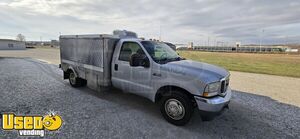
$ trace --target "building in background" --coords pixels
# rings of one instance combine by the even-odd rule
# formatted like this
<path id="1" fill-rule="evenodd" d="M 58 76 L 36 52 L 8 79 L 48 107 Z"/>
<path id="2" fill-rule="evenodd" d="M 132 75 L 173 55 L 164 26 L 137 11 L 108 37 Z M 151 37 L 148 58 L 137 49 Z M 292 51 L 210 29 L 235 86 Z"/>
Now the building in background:
<path id="1" fill-rule="evenodd" d="M 263 46 L 257 45 L 241 45 L 240 43 L 236 43 L 236 45 L 228 46 L 224 47 L 218 46 L 196 46 L 195 45 L 194 50 L 202 51 L 219 52 L 237 52 L 254 53 L 297 53 L 298 51 L 294 49 L 290 48 L 290 46 L 280 45 L 261 45 Z"/>
<path id="2" fill-rule="evenodd" d="M 176 46 L 176 50 L 187 50 L 188 49 L 187 46 L 189 45 L 185 44 L 173 44 Z"/>
<path id="3" fill-rule="evenodd" d="M 51 47 L 59 47 L 59 41 L 57 40 L 51 40 Z"/>
<path id="4" fill-rule="evenodd" d="M 40 47 L 47 46 L 51 46 L 51 41 L 26 41 L 26 46 L 29 48 Z"/>
<path id="5" fill-rule="evenodd" d="M 298 49 L 292 48 L 288 48 L 287 47 L 286 52 L 293 53 L 298 53 L 300 51 Z"/>
<path id="6" fill-rule="evenodd" d="M 189 49 L 193 49 L 194 48 L 193 43 L 194 42 L 189 42 L 187 48 Z"/>
<path id="7" fill-rule="evenodd" d="M 242 46 L 241 42 L 236 42 L 236 47 L 241 47 Z"/>
<path id="8" fill-rule="evenodd" d="M 0 50 L 22 50 L 26 49 L 25 42 L 15 40 L 7 39 L 0 39 Z"/>

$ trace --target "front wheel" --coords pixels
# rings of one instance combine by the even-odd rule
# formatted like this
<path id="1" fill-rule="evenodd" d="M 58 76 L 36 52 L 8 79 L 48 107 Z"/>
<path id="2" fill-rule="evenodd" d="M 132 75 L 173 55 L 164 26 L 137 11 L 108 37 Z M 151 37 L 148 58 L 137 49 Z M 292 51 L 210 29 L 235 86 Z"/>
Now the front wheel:
<path id="1" fill-rule="evenodd" d="M 84 80 L 80 78 L 76 77 L 75 73 L 72 71 L 69 73 L 69 81 L 71 86 L 76 88 L 79 87 L 86 85 L 86 80 Z"/>
<path id="2" fill-rule="evenodd" d="M 178 91 L 171 91 L 170 95 L 166 96 L 163 96 L 162 100 L 161 101 L 160 109 L 162 114 L 167 121 L 175 125 L 180 126 L 184 125 L 188 123 L 193 113 L 193 105 L 191 99 L 185 94 Z"/>

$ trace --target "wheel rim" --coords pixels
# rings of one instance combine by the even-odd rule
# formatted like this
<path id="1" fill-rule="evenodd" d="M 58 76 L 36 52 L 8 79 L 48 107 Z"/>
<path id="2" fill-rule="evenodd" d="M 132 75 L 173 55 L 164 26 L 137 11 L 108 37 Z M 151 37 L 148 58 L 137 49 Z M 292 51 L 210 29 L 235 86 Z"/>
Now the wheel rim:
<path id="1" fill-rule="evenodd" d="M 76 80 L 75 74 L 74 73 L 70 73 L 69 77 L 71 84 L 75 84 Z"/>
<path id="2" fill-rule="evenodd" d="M 165 110 L 168 116 L 173 119 L 175 120 L 179 120 L 183 118 L 185 114 L 185 110 L 184 107 L 181 102 L 175 99 L 168 99 L 165 103 Z"/>

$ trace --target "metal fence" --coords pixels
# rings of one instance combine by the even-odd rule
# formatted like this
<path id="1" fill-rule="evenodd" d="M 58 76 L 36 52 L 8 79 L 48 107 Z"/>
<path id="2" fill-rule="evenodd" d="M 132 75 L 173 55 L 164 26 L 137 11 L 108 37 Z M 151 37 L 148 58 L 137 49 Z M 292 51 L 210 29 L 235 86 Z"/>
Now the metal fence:
<path id="1" fill-rule="evenodd" d="M 240 52 L 257 53 L 261 52 L 268 53 L 281 53 L 285 52 L 287 48 L 281 47 L 230 47 L 210 46 L 194 46 L 192 50 L 200 51 L 217 52 Z"/>

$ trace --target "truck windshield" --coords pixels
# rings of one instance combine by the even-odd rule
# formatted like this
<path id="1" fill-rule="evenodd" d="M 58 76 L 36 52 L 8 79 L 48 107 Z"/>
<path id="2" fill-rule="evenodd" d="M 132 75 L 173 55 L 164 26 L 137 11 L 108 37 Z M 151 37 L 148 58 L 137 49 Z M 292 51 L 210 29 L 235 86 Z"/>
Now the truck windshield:
<path id="1" fill-rule="evenodd" d="M 152 58 L 156 63 L 163 64 L 174 61 L 179 61 L 183 59 L 172 49 L 167 45 L 165 43 L 152 41 L 143 41 L 141 42 L 144 47 Z"/>

